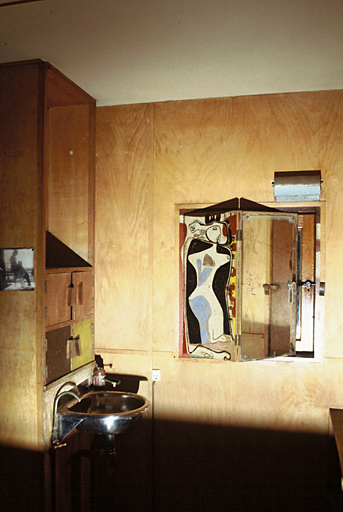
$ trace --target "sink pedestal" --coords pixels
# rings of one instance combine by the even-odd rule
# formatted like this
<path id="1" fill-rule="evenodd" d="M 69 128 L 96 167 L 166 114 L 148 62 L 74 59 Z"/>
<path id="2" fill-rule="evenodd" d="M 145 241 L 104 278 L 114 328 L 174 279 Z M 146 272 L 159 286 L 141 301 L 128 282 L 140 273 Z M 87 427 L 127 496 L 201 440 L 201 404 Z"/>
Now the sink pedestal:
<path id="1" fill-rule="evenodd" d="M 91 437 L 89 450 L 80 450 L 73 455 L 72 466 L 72 479 L 74 483 L 73 494 L 73 512 L 81 512 L 82 474 L 82 465 L 84 459 L 89 459 L 89 484 L 86 485 L 89 490 L 90 506 L 90 512 L 103 512 L 106 510 L 116 511 L 116 493 L 115 488 L 118 483 L 120 475 L 115 475 L 118 470 L 116 460 L 115 435 L 95 435 Z"/>

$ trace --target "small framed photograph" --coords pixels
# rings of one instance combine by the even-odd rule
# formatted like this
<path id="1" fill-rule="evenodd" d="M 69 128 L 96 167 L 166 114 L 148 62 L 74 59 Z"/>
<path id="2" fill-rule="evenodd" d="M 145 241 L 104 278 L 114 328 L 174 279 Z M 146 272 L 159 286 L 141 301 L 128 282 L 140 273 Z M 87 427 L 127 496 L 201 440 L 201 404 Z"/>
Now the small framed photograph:
<path id="1" fill-rule="evenodd" d="M 34 248 L 6 248 L 4 249 L 0 249 L 0 291 L 31 291 L 35 289 L 34 266 Z"/>

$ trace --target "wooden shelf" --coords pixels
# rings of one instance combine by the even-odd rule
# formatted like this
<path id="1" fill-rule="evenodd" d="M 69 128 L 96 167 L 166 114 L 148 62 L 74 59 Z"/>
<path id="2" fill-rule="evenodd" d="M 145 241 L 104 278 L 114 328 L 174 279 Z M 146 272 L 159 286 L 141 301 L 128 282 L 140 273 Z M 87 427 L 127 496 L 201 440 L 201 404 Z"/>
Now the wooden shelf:
<path id="1" fill-rule="evenodd" d="M 91 266 L 87 267 L 62 267 L 46 268 L 46 274 L 52 274 L 70 272 L 91 272 L 95 269 Z"/>
<path id="2" fill-rule="evenodd" d="M 81 322 L 85 320 L 89 320 L 93 318 L 93 315 L 89 315 L 84 317 L 76 321 L 74 320 L 70 320 L 47 326 L 45 327 L 46 332 L 49 332 L 54 330 L 59 329 L 64 327 L 73 325 L 73 324 Z"/>

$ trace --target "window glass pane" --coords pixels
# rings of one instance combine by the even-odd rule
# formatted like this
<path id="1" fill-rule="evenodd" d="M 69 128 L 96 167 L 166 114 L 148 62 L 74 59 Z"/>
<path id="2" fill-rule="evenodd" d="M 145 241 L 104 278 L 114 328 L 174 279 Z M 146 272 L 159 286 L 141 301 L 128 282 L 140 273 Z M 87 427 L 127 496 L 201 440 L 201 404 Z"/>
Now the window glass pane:
<path id="1" fill-rule="evenodd" d="M 242 304 L 241 337 L 241 360 L 261 359 L 294 353 L 296 317 L 296 296 L 297 236 L 296 215 L 262 214 L 243 214 L 242 227 L 242 261 L 241 282 Z"/>

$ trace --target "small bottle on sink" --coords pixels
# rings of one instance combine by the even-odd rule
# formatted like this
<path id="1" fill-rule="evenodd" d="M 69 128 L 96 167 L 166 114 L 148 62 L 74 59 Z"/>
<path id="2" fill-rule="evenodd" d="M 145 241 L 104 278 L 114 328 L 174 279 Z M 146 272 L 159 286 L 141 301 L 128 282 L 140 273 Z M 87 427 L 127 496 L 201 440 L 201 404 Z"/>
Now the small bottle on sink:
<path id="1" fill-rule="evenodd" d="M 96 365 L 93 372 L 93 385 L 99 387 L 104 387 L 105 385 L 106 372 L 105 372 L 104 368 L 99 367 L 101 366 Z"/>

